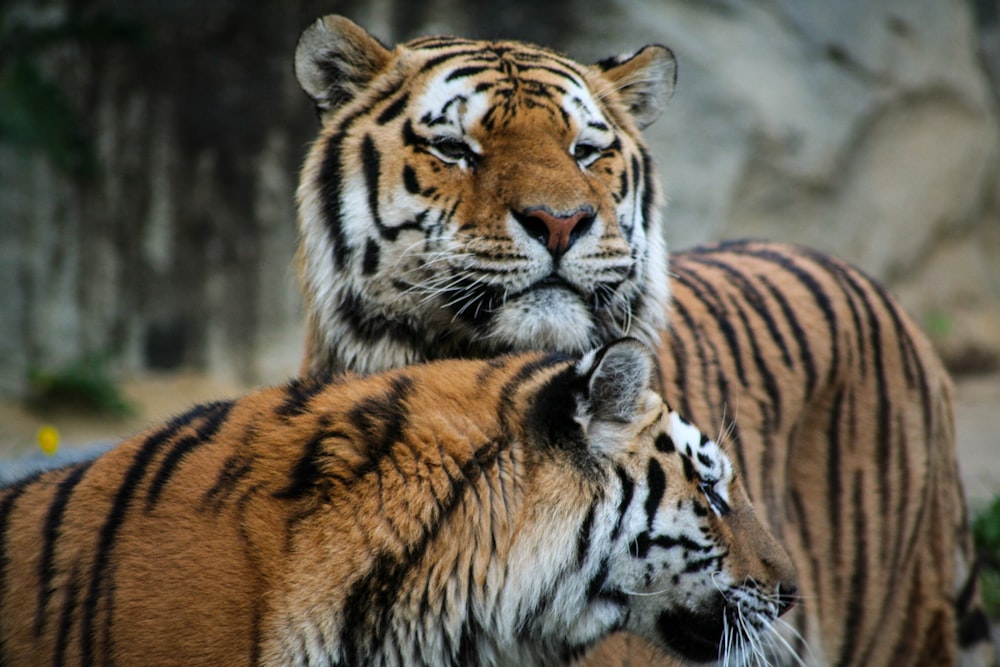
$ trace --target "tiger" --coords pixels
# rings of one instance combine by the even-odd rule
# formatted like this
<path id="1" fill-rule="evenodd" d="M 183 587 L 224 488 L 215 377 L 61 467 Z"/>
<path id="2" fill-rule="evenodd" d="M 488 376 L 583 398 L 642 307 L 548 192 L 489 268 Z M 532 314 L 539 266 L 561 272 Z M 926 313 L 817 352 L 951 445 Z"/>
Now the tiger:
<path id="1" fill-rule="evenodd" d="M 97 458 L 46 471 L 0 489 L 0 663 L 7 665 L 67 664 L 176 665 L 564 665 L 610 632 L 625 628 L 692 662 L 727 652 L 735 662 L 763 651 L 776 639 L 770 628 L 796 601 L 796 573 L 789 557 L 755 513 L 723 444 L 708 437 L 667 406 L 652 388 L 656 366 L 651 351 L 635 339 L 623 339 L 580 356 L 537 352 L 480 360 L 443 360 L 365 376 L 315 376 L 198 407 L 127 440 Z"/>
<path id="2" fill-rule="evenodd" d="M 768 658 L 775 665 L 996 665 L 978 588 L 964 497 L 957 469 L 951 380 L 927 338 L 884 287 L 848 262 L 806 247 L 756 239 L 719 241 L 667 255 L 661 209 L 664 202 L 653 158 L 640 133 L 660 115 L 676 87 L 677 62 L 669 47 L 655 44 L 587 66 L 551 49 L 525 43 L 431 35 L 389 47 L 346 17 L 329 15 L 304 29 L 294 53 L 295 76 L 317 110 L 321 128 L 303 160 L 297 194 L 299 240 L 296 264 L 306 312 L 306 340 L 301 372 L 376 372 L 425 360 L 483 357 L 532 350 L 574 354 L 627 335 L 657 350 L 656 389 L 704 432 L 723 423 L 751 501 L 792 558 L 799 573 L 800 604 L 791 611 L 782 634 L 789 648 Z M 639 638 L 618 632 L 592 654 L 592 664 L 671 664 L 670 658 Z"/>

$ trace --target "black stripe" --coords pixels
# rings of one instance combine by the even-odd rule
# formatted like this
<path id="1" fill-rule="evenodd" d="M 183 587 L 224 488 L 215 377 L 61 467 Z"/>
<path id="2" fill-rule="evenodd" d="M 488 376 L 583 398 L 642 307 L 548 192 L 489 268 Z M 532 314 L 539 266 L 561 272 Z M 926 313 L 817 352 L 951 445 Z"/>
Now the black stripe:
<path id="1" fill-rule="evenodd" d="M 179 439 L 165 456 L 147 491 L 145 511 L 150 512 L 158 501 L 164 487 L 175 472 L 185 456 L 196 448 L 210 443 L 227 419 L 234 402 L 230 401 L 219 401 L 202 406 L 202 416 L 204 421 L 196 429 L 196 433 Z"/>
<path id="2" fill-rule="evenodd" d="M 657 459 L 651 458 L 648 463 L 647 476 L 648 495 L 644 504 L 644 507 L 647 519 L 647 526 L 648 530 L 652 531 L 655 518 L 666 489 L 666 477 L 662 467 Z"/>
<path id="3" fill-rule="evenodd" d="M 79 605 L 79 598 L 81 585 L 80 564 L 75 562 L 70 578 L 65 588 L 66 592 L 59 620 L 59 624 L 54 652 L 53 666 L 60 667 L 65 664 L 65 653 L 74 621 L 77 617 L 76 611 Z"/>
<path id="4" fill-rule="evenodd" d="M 864 510 L 862 476 L 859 471 L 854 473 L 851 497 L 853 514 L 854 552 L 851 567 L 851 578 L 848 592 L 847 609 L 844 616 L 845 622 L 844 637 L 849 639 L 844 642 L 838 666 L 856 664 L 853 658 L 860 643 L 855 639 L 862 636 L 860 631 L 865 617 L 864 598 L 867 592 L 867 558 L 866 554 L 867 532 L 867 522 Z"/>
<path id="5" fill-rule="evenodd" d="M 614 540 L 619 536 L 624 523 L 625 515 L 633 499 L 635 486 L 634 482 L 625 470 L 619 465 L 615 465 L 614 471 L 619 480 L 621 487 L 621 495 L 616 514 L 616 521 L 611 534 L 610 540 Z"/>
<path id="6" fill-rule="evenodd" d="M 223 464 L 214 484 L 205 494 L 202 500 L 203 506 L 211 505 L 213 510 L 218 512 L 229 495 L 233 492 L 240 481 L 246 478 L 253 468 L 252 460 L 239 456 L 230 456 Z"/>
<path id="7" fill-rule="evenodd" d="M 890 437 L 892 408 L 889 389 L 888 372 L 884 356 L 885 351 L 881 320 L 870 299 L 868 293 L 852 274 L 843 267 L 827 259 L 827 269 L 846 285 L 845 292 L 856 294 L 865 311 L 870 339 L 870 355 L 875 373 L 876 393 L 872 398 L 876 402 L 876 432 L 873 439 L 877 447 L 877 461 L 882 462 L 879 466 L 879 496 L 881 516 L 887 517 L 894 516 L 890 509 L 893 471 L 892 466 L 886 464 L 892 459 L 890 450 L 892 443 Z M 883 550 L 887 541 L 882 541 Z"/>
<path id="8" fill-rule="evenodd" d="M 411 569 L 421 562 L 430 546 L 438 537 L 443 527 L 452 521 L 457 510 L 461 508 L 468 491 L 474 481 L 480 479 L 485 469 L 495 464 L 498 456 L 510 446 L 508 441 L 492 441 L 477 448 L 471 459 L 463 464 L 457 474 L 450 478 L 450 489 L 439 500 L 438 513 L 423 526 L 422 535 L 400 553 L 384 550 L 373 555 L 371 568 L 353 584 L 346 598 L 340 639 L 346 664 L 363 664 L 373 649 L 375 643 L 383 640 L 387 635 L 393 606 L 399 598 L 401 587 Z"/>
<path id="9" fill-rule="evenodd" d="M 377 271 L 379 263 L 380 253 L 380 246 L 373 238 L 367 238 L 362 265 L 362 274 L 366 276 L 371 276 Z"/>
<path id="10" fill-rule="evenodd" d="M 4 602 L 6 595 L 6 587 L 7 569 L 10 559 L 8 555 L 7 535 L 10 527 L 10 520 L 17 500 L 37 478 L 37 474 L 5 487 L 0 492 L 2 496 L 0 503 L 0 609 L 10 609 Z M 0 631 L 0 665 L 6 664 L 4 657 L 6 653 L 5 638 L 4 633 Z"/>
<path id="11" fill-rule="evenodd" d="M 323 432 L 314 436 L 305 446 L 302 454 L 290 471 L 288 484 L 282 489 L 272 494 L 274 498 L 289 500 L 297 500 L 312 492 L 323 476 L 322 470 L 319 464 L 322 454 L 322 446 L 329 434 Z"/>
<path id="12" fill-rule="evenodd" d="M 425 73 L 450 60 L 466 56 L 474 56 L 481 55 L 481 51 L 477 48 L 466 50 L 462 50 L 445 53 L 430 59 L 420 67 L 420 73 Z"/>
<path id="13" fill-rule="evenodd" d="M 641 146 L 639 148 L 642 159 L 642 169 L 643 187 L 641 208 L 643 219 L 643 226 L 644 230 L 648 231 L 654 215 L 653 209 L 655 205 L 654 194 L 655 188 L 653 180 L 653 175 L 654 171 L 651 154 Z"/>
<path id="14" fill-rule="evenodd" d="M 494 68 L 485 66 L 465 66 L 454 69 L 450 72 L 445 79 L 446 82 L 450 82 L 462 78 L 466 78 Z"/>
<path id="15" fill-rule="evenodd" d="M 371 395 L 359 400 L 346 416 L 365 440 L 368 458 L 364 465 L 358 467 L 355 477 L 360 477 L 378 468 L 381 459 L 390 455 L 393 445 L 400 441 L 407 424 L 409 411 L 406 399 L 415 387 L 414 380 L 406 375 L 400 374 L 391 378 L 389 390 L 381 395 Z M 312 451 L 319 452 L 313 446 Z"/>
<path id="16" fill-rule="evenodd" d="M 158 431 L 149 436 L 133 454 L 133 459 L 113 499 L 111 507 L 99 534 L 92 570 L 82 613 L 81 640 L 81 656 L 84 665 L 93 665 L 96 658 L 94 645 L 96 610 L 102 594 L 106 594 L 110 610 L 112 591 L 105 591 L 105 576 L 110 566 L 111 555 L 118 532 L 123 524 L 133 497 L 153 458 L 161 446 L 173 437 L 196 416 L 204 406 L 199 407 L 174 419 Z M 106 654 L 104 662 L 111 665 L 111 656 Z"/>
<path id="17" fill-rule="evenodd" d="M 718 293 L 710 283 L 699 276 L 691 269 L 685 268 L 674 268 L 675 280 L 689 288 L 696 297 L 706 308 L 726 342 L 728 355 L 735 365 L 737 378 L 745 389 L 750 386 L 743 362 L 741 352 L 743 348 L 740 344 L 734 328 Z"/>
<path id="18" fill-rule="evenodd" d="M 362 142 L 361 151 L 361 157 L 368 197 L 369 212 L 374 223 L 381 233 L 385 230 L 379 212 L 379 198 L 380 156 L 370 135 L 366 134 Z M 395 234 L 389 239 L 394 240 Z"/>
<path id="19" fill-rule="evenodd" d="M 340 198 L 342 186 L 341 160 L 343 152 L 343 134 L 338 134 L 327 139 L 323 157 L 320 165 L 318 186 L 325 225 L 333 246 L 333 260 L 335 269 L 342 270 L 346 265 L 351 253 L 345 239 L 343 227 L 343 214 Z"/>
<path id="20" fill-rule="evenodd" d="M 53 580 L 57 573 L 55 562 L 55 551 L 66 507 L 75 487 L 81 480 L 94 461 L 89 461 L 79 465 L 68 474 L 58 485 L 46 516 L 42 533 L 42 551 L 39 567 L 38 597 L 34 629 L 35 637 L 41 636 L 45 624 L 48 602 L 54 590 Z"/>
<path id="21" fill-rule="evenodd" d="M 725 274 L 730 282 L 738 287 L 741 300 L 745 300 L 764 322 L 770 336 L 777 345 L 781 353 L 785 365 L 790 367 L 792 363 L 789 349 L 775 318 L 768 308 L 765 299 L 754 283 L 750 280 L 745 272 L 736 269 L 728 262 L 703 255 L 697 255 L 692 258 L 694 262 L 715 268 Z M 765 276 L 755 276 L 755 279 L 763 279 Z"/>
<path id="22" fill-rule="evenodd" d="M 840 365 L 838 340 L 839 322 L 830 297 L 815 277 L 808 271 L 797 265 L 785 248 L 778 249 L 772 248 L 748 248 L 742 250 L 749 255 L 776 265 L 792 275 L 811 295 L 815 303 L 822 313 L 829 332 L 830 350 L 831 357 L 827 380 L 832 383 Z"/>
<path id="23" fill-rule="evenodd" d="M 811 397 L 816 387 L 817 379 L 816 363 L 812 353 L 811 345 L 805 332 L 796 314 L 782 290 L 777 287 L 765 274 L 757 277 L 767 288 L 771 296 L 778 304 L 796 342 L 799 352 L 798 359 L 801 363 L 806 376 L 806 399 Z"/>
<path id="24" fill-rule="evenodd" d="M 411 194 L 419 194 L 420 190 L 420 185 L 414 169 L 408 164 L 403 166 L 402 179 L 405 189 Z"/>
<path id="25" fill-rule="evenodd" d="M 281 417 L 289 417 L 301 414 L 307 410 L 309 401 L 324 390 L 329 383 L 330 379 L 327 375 L 320 375 L 293 379 L 285 386 L 285 400 L 275 409 L 275 414 Z"/>
<path id="26" fill-rule="evenodd" d="M 843 533 L 841 500 L 844 492 L 841 476 L 842 461 L 841 452 L 842 435 L 840 422 L 843 416 L 844 396 L 843 390 L 838 390 L 834 397 L 830 412 L 831 416 L 827 430 L 826 463 L 826 476 L 827 488 L 825 497 L 831 499 L 827 504 L 830 527 L 830 543 L 835 567 L 834 578 L 841 587 L 840 577 L 842 558 L 841 548 L 843 544 L 842 537 Z"/>
<path id="27" fill-rule="evenodd" d="M 990 642 L 991 636 L 990 623 L 985 613 L 980 609 L 976 609 L 971 612 L 960 619 L 958 634 L 959 634 L 959 643 L 962 648 L 967 648 L 974 644 L 981 642 Z"/>
<path id="28" fill-rule="evenodd" d="M 398 117 L 405 109 L 409 99 L 409 93 L 404 93 L 383 110 L 376 119 L 377 125 L 385 125 Z"/>
<path id="29" fill-rule="evenodd" d="M 658 451 L 666 454 L 673 453 L 676 449 L 675 443 L 669 435 L 661 431 L 657 436 L 655 440 L 655 446 Z"/>
<path id="30" fill-rule="evenodd" d="M 595 515 L 597 507 L 597 499 L 595 498 L 591 503 L 578 533 L 577 550 L 577 562 L 581 567 L 584 563 L 592 538 Z"/>
<path id="31" fill-rule="evenodd" d="M 756 334 L 756 330 L 751 324 L 742 304 L 746 302 L 741 298 L 730 297 L 730 310 L 735 311 L 739 321 L 743 327 L 746 339 L 749 344 L 751 358 L 765 389 L 766 399 L 759 402 L 761 415 L 766 420 L 772 420 L 770 416 L 773 411 L 773 421 L 780 424 L 782 411 L 782 393 L 768 362 L 763 355 Z M 762 424 L 763 433 L 771 433 L 770 424 Z M 770 470 L 766 465 L 764 470 Z"/>
<path id="32" fill-rule="evenodd" d="M 365 299 L 352 291 L 348 291 L 341 296 L 341 302 L 338 308 L 338 314 L 343 322 L 347 324 L 358 339 L 365 341 L 369 348 L 375 348 L 378 341 L 388 339 L 398 346 L 410 350 L 419 349 L 424 338 L 421 332 L 410 328 L 409 323 L 387 318 L 373 312 L 369 312 L 368 305 Z"/>

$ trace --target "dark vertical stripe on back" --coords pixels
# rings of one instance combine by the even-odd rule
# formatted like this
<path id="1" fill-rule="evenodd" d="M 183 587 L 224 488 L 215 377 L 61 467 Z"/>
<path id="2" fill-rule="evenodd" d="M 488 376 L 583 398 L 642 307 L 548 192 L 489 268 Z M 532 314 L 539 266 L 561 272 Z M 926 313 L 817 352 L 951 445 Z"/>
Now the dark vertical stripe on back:
<path id="1" fill-rule="evenodd" d="M 867 556 L 866 552 L 867 534 L 867 522 L 864 510 L 862 476 L 859 471 L 854 473 L 850 500 L 853 514 L 854 552 L 851 567 L 851 580 L 848 589 L 848 603 L 844 618 L 845 619 L 844 642 L 837 666 L 845 666 L 855 664 L 854 656 L 860 644 L 855 639 L 861 636 L 860 630 L 865 619 L 865 607 L 863 600 L 867 593 Z"/>
<path id="2" fill-rule="evenodd" d="M 715 288 L 707 281 L 696 275 L 694 271 L 686 267 L 674 271 L 675 279 L 689 288 L 706 308 L 714 320 L 728 347 L 727 352 L 735 367 L 738 380 L 745 389 L 749 386 L 748 379 L 741 355 L 742 348 L 729 317 Z"/>
<path id="3" fill-rule="evenodd" d="M 96 657 L 94 644 L 96 611 L 106 584 L 105 577 L 109 569 L 114 544 L 138 486 L 144 477 L 153 458 L 161 446 L 175 436 L 177 432 L 198 416 L 203 406 L 199 407 L 176 418 L 147 438 L 132 455 L 132 462 L 116 492 L 104 524 L 100 531 L 94 557 L 93 567 L 83 606 L 81 629 L 81 657 L 84 665 L 93 665 Z M 105 655 L 103 663 L 112 664 L 111 655 Z M 107 605 L 111 606 L 111 591 L 108 591 Z M 108 624 L 111 619 L 108 613 Z"/>
<path id="4" fill-rule="evenodd" d="M 42 552 L 39 564 L 39 574 L 38 597 L 34 629 L 36 637 L 41 635 L 44 628 L 48 603 L 54 588 L 53 580 L 56 576 L 55 553 L 65 510 L 75 487 L 81 480 L 94 461 L 90 461 L 77 465 L 58 485 L 46 516 L 42 532 Z"/>
<path id="5" fill-rule="evenodd" d="M 840 353 L 838 341 L 839 328 L 839 322 L 830 297 L 816 278 L 808 271 L 797 265 L 791 255 L 771 249 L 753 248 L 746 248 L 744 251 L 753 256 L 776 265 L 793 276 L 812 296 L 815 303 L 822 313 L 829 332 L 830 349 L 831 359 L 828 374 L 828 381 L 833 381 L 833 376 L 838 370 L 840 363 L 839 359 Z"/>
<path id="6" fill-rule="evenodd" d="M 0 501 L 0 609 L 9 609 L 4 603 L 6 595 L 6 588 L 7 568 L 9 564 L 7 537 L 10 526 L 11 515 L 18 499 L 35 480 L 37 474 L 12 485 L 0 489 L 0 493 L 3 497 Z M 0 631 L 0 665 L 6 664 L 5 657 L 5 646 L 4 635 Z"/>
<path id="7" fill-rule="evenodd" d="M 815 389 L 817 381 L 817 374 L 815 362 L 811 349 L 811 345 L 803 328 L 784 293 L 774 285 L 767 276 L 762 275 L 757 278 L 766 286 L 772 298 L 777 302 L 785 320 L 788 324 L 798 347 L 799 353 L 798 358 L 806 375 L 806 398 L 811 397 Z"/>
<path id="8" fill-rule="evenodd" d="M 838 569 L 834 579 L 839 590 L 842 590 L 843 583 L 840 579 L 840 571 L 839 566 L 843 561 L 841 549 L 843 532 L 841 509 L 841 501 L 844 491 L 841 476 L 841 441 L 842 437 L 840 420 L 843 413 L 844 395 L 843 390 L 838 390 L 834 397 L 831 409 L 831 417 L 827 433 L 826 461 L 827 468 L 826 473 L 827 491 L 825 497 L 829 498 L 828 508 L 830 525 L 830 547 L 833 552 L 835 565 Z"/>
<path id="9" fill-rule="evenodd" d="M 782 359 L 785 365 L 790 367 L 792 362 L 788 346 L 774 316 L 770 311 L 765 300 L 755 284 L 748 279 L 746 273 L 739 271 L 726 261 L 709 257 L 703 254 L 692 255 L 693 262 L 717 269 L 725 275 L 729 282 L 739 287 L 740 298 L 746 302 L 763 321 L 770 336 L 777 345 L 782 355 Z M 755 276 L 757 280 L 764 276 Z"/>
<path id="10" fill-rule="evenodd" d="M 222 401 L 204 405 L 203 421 L 196 429 L 196 434 L 187 436 L 179 439 L 165 456 L 151 482 L 147 492 L 145 512 L 149 512 L 153 509 L 161 494 L 164 487 L 174 473 L 185 456 L 196 448 L 211 443 L 218 431 L 225 422 L 233 405 L 233 401 Z"/>

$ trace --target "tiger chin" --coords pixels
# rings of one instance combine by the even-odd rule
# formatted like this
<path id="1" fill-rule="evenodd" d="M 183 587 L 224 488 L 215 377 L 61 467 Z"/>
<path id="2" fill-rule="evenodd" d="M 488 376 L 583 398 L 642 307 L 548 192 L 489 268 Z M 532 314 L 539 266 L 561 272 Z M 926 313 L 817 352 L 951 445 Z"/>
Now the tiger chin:
<path id="1" fill-rule="evenodd" d="M 710 662 L 728 650 L 738 657 L 757 649 L 773 621 L 795 601 L 796 579 L 789 557 L 755 515 L 724 448 L 687 423 L 649 388 L 655 365 L 646 347 L 625 339 L 577 358 L 537 353 L 483 361 L 444 361 L 361 378 L 309 379 L 202 406 L 122 443 L 99 458 L 44 472 L 0 490 L 0 664 L 9 665 L 66 664 L 174 665 L 565 665 L 614 630 L 628 629 L 689 660 Z"/>

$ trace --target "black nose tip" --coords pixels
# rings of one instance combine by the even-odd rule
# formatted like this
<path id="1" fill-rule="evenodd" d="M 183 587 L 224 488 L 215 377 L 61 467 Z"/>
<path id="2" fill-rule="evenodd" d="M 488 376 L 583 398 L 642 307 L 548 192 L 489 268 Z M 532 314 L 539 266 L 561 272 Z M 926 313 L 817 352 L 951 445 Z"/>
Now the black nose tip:
<path id="1" fill-rule="evenodd" d="M 777 589 L 778 611 L 779 616 L 784 614 L 790 610 L 796 603 L 798 599 L 798 590 L 795 584 L 789 583 L 783 583 L 778 585 Z"/>

